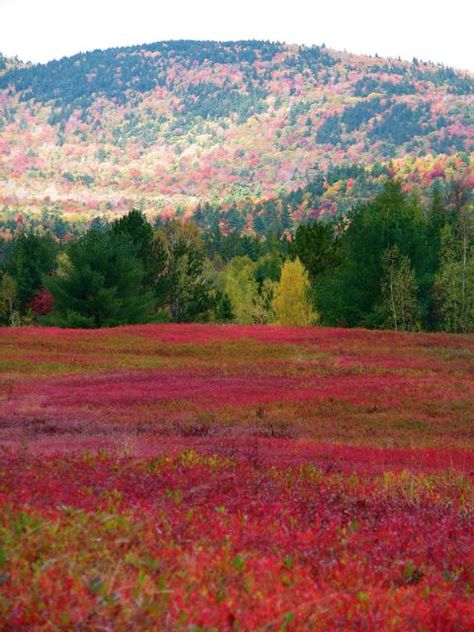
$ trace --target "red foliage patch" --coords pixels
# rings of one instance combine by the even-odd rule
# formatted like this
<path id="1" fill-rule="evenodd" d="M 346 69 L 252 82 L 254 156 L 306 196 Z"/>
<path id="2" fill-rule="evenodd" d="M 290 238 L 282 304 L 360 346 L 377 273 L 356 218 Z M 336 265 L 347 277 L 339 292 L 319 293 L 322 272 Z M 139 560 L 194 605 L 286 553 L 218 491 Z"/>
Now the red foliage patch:
<path id="1" fill-rule="evenodd" d="M 0 329 L 0 443 L 0 619 L 11 629 L 315 630 L 469 630 L 474 627 L 474 500 L 473 403 L 474 339 L 466 336 L 410 335 L 353 330 L 183 325 L 129 327 L 85 332 L 54 329 Z"/>
<path id="2" fill-rule="evenodd" d="M 54 305 L 54 299 L 52 295 L 43 287 L 35 296 L 31 302 L 27 306 L 34 314 L 38 316 L 50 314 L 53 309 Z"/>

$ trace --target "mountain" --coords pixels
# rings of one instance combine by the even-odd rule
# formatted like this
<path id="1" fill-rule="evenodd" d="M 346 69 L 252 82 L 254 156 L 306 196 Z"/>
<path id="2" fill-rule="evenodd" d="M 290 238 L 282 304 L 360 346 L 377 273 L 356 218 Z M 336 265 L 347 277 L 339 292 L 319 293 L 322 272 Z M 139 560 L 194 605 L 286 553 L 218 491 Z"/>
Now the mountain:
<path id="1" fill-rule="evenodd" d="M 0 205 L 4 221 L 19 212 L 32 214 L 46 208 L 70 219 L 122 212 L 139 203 L 150 213 L 193 213 L 198 205 L 245 206 L 248 200 L 271 200 L 284 191 L 305 191 L 323 173 L 320 214 L 340 211 L 334 197 L 354 187 L 354 178 L 346 173 L 349 166 L 375 175 L 388 172 L 404 177 L 409 185 L 424 186 L 460 169 L 469 175 L 472 166 L 474 77 L 467 73 L 425 62 L 354 55 L 317 46 L 309 47 L 257 41 L 224 42 L 172 41 L 138 46 L 93 51 L 39 65 L 29 65 L 0 56 Z M 327 173 L 342 173 L 340 179 L 329 183 Z"/>

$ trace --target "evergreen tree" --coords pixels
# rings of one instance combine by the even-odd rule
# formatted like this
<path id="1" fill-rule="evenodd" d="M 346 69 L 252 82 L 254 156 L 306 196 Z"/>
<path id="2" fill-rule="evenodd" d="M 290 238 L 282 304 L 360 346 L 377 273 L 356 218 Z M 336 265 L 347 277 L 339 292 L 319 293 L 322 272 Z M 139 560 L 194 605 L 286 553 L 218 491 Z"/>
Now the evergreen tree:
<path id="1" fill-rule="evenodd" d="M 19 236 L 13 243 L 9 251 L 6 265 L 6 269 L 15 280 L 17 287 L 17 297 L 20 310 L 24 311 L 26 306 L 43 286 L 43 276 L 49 274 L 53 271 L 58 250 L 58 245 L 51 236 L 47 235 L 40 236 L 33 233 L 26 233 Z"/>
<path id="2" fill-rule="evenodd" d="M 338 244 L 334 225 L 331 223 L 324 224 L 317 221 L 300 225 L 297 229 L 293 239 L 289 245 L 289 253 L 292 258 L 298 257 L 307 270 L 311 280 L 314 281 L 320 275 L 337 264 L 338 260 Z"/>
<path id="3" fill-rule="evenodd" d="M 440 266 L 441 246 L 441 236 L 443 228 L 447 223 L 449 218 L 446 209 L 441 189 L 438 183 L 435 183 L 431 205 L 428 211 L 426 219 L 426 238 L 425 253 L 426 272 L 425 277 L 421 280 L 421 284 L 425 289 L 425 309 L 426 315 L 425 320 L 427 328 L 432 329 L 436 329 L 439 324 L 439 316 L 434 298 L 434 287 L 436 275 Z"/>
<path id="4" fill-rule="evenodd" d="M 153 228 L 146 218 L 143 212 L 135 209 L 130 211 L 127 215 L 115 221 L 112 226 L 113 232 L 117 235 L 121 235 L 129 240 L 133 245 L 137 257 L 142 264 L 144 271 L 144 284 L 148 289 L 152 289 L 164 268 L 165 264 L 165 258 L 161 249 L 156 247 Z"/>
<path id="5" fill-rule="evenodd" d="M 341 265 L 333 271 L 329 271 L 316 283 L 317 295 L 317 304 L 327 323 L 349 326 L 361 326 L 376 327 L 381 325 L 381 316 L 378 307 L 381 297 L 381 290 L 383 274 L 383 254 L 387 248 L 397 246 L 401 254 L 409 257 L 415 272 L 417 283 L 426 276 L 426 255 L 425 220 L 421 207 L 416 199 L 408 199 L 403 193 L 399 182 L 391 180 L 387 182 L 383 191 L 371 202 L 356 209 L 350 214 L 340 240 Z M 427 287 L 420 284 L 420 298 L 423 305 L 426 298 Z"/>
<path id="6" fill-rule="evenodd" d="M 447 331 L 458 332 L 474 332 L 474 213 L 471 207 L 460 214 L 457 226 L 447 225 L 443 228 L 442 234 L 441 257 L 441 265 L 436 280 L 436 288 L 440 307 L 442 328 Z"/>
<path id="7" fill-rule="evenodd" d="M 215 305 L 215 317 L 218 322 L 231 322 L 234 318 L 234 314 L 233 314 L 231 301 L 226 293 L 218 291 L 216 292 Z"/>
<path id="8" fill-rule="evenodd" d="M 128 240 L 110 231 L 104 232 L 89 230 L 84 237 L 71 244 L 67 251 L 67 257 L 63 257 L 56 275 L 45 279 L 46 288 L 53 295 L 55 308 L 53 314 L 45 321 L 63 326 L 102 327 L 133 323 L 146 322 L 150 316 L 152 305 L 151 296 L 142 290 L 144 275 L 143 266 L 135 255 L 135 250 Z"/>
<path id="9" fill-rule="evenodd" d="M 257 260 L 255 266 L 255 277 L 261 289 L 266 279 L 274 282 L 278 282 L 281 276 L 282 262 L 280 251 L 273 248 L 270 252 L 264 255 Z"/>

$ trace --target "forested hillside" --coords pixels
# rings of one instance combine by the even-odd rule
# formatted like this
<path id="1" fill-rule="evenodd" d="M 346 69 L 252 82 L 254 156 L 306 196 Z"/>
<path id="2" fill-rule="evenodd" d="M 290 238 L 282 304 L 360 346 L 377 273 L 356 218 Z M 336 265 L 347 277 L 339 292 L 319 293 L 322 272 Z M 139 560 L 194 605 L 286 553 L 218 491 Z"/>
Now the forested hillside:
<path id="1" fill-rule="evenodd" d="M 357 56 L 316 46 L 308 47 L 256 41 L 218 43 L 214 42 L 177 41 L 83 53 L 42 65 L 28 65 L 0 56 L 0 203 L 2 224 L 14 231 L 17 218 L 45 211 L 71 219 L 120 214 L 139 204 L 150 214 L 189 216 L 206 205 L 218 210 L 222 226 L 264 232 L 273 221 L 271 207 L 295 192 L 279 223 L 291 225 L 305 218 L 337 214 L 380 191 L 380 177 L 388 174 L 400 177 L 408 189 L 427 190 L 435 180 L 442 186 L 454 175 L 471 178 L 473 77 L 446 67 L 422 62 Z M 257 206 L 267 201 L 271 208 Z"/>

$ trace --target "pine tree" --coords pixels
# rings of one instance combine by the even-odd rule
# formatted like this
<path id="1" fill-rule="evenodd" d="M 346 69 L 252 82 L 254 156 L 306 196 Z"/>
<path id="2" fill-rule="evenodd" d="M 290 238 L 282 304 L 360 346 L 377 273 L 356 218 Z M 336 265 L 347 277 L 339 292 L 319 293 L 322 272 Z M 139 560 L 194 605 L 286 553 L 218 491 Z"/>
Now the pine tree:
<path id="1" fill-rule="evenodd" d="M 314 221 L 309 223 L 300 225 L 296 231 L 294 237 L 289 246 L 289 254 L 293 257 L 298 257 L 308 271 L 311 280 L 313 281 L 320 275 L 338 263 L 338 245 L 335 233 L 335 226 L 331 223 L 323 224 L 322 222 Z"/>
<path id="2" fill-rule="evenodd" d="M 273 306 L 277 321 L 280 325 L 291 326 L 306 326 L 315 323 L 318 319 L 317 313 L 313 311 L 309 295 L 310 285 L 307 272 L 300 260 L 297 258 L 293 261 L 287 260 L 283 266 L 280 282 L 275 290 L 275 295 L 273 301 Z"/>
<path id="3" fill-rule="evenodd" d="M 62 257 L 56 275 L 45 279 L 45 285 L 54 298 L 55 311 L 50 317 L 46 317 L 49 323 L 75 327 L 101 327 L 132 323 L 146 322 L 151 312 L 152 306 L 151 297 L 142 288 L 144 273 L 142 265 L 135 255 L 135 250 L 130 241 L 110 231 L 102 232 L 91 230 L 83 237 L 70 245 L 66 257 Z"/>
<path id="4" fill-rule="evenodd" d="M 135 255 L 141 262 L 145 272 L 144 280 L 144 284 L 149 290 L 153 287 L 159 277 L 165 264 L 163 258 L 159 256 L 160 252 L 155 248 L 154 233 L 152 226 L 147 220 L 143 212 L 134 208 L 128 214 L 117 220 L 112 225 L 112 231 L 117 235 L 121 235 L 129 240 L 135 249 Z"/>

